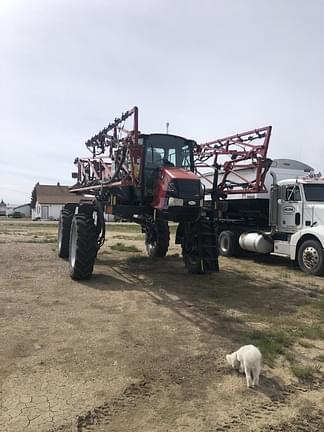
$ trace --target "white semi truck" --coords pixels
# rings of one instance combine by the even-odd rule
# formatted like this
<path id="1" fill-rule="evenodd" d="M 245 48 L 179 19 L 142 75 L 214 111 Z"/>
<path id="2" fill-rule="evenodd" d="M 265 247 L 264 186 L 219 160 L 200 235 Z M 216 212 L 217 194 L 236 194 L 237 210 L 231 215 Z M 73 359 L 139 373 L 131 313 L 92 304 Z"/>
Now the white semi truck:
<path id="1" fill-rule="evenodd" d="M 265 184 L 268 192 L 251 194 L 230 195 L 221 202 L 219 240 L 219 249 L 221 256 L 239 256 L 242 250 L 263 254 L 270 254 L 285 257 L 296 262 L 303 272 L 313 275 L 324 275 L 324 177 L 315 174 L 313 168 L 301 162 L 287 159 L 277 159 L 272 161 L 270 168 L 266 175 Z M 245 179 L 250 174 L 242 171 Z M 251 179 L 254 174 L 251 169 Z"/>

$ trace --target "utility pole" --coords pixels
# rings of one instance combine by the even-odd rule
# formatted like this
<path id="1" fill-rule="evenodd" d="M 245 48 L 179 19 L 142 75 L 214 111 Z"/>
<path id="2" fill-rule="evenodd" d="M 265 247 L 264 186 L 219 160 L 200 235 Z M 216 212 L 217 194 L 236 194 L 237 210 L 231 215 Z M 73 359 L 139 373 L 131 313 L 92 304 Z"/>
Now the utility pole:
<path id="1" fill-rule="evenodd" d="M 169 132 L 169 122 L 166 122 L 166 134 L 170 133 Z"/>

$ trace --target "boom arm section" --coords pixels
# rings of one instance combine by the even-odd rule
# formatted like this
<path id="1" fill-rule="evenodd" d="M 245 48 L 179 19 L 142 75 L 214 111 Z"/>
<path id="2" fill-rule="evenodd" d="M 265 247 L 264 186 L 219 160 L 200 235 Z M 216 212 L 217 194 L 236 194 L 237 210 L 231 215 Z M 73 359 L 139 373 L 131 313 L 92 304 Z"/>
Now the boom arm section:
<path id="1" fill-rule="evenodd" d="M 202 144 L 197 145 L 194 152 L 195 169 L 202 178 L 203 184 L 213 190 L 217 189 L 220 193 L 229 194 L 241 194 L 266 192 L 265 181 L 266 174 L 271 164 L 271 160 L 267 158 L 267 154 L 271 133 L 272 126 L 261 128 L 245 132 Z M 211 175 L 211 169 L 214 170 Z"/>
<path id="2" fill-rule="evenodd" d="M 138 108 L 135 106 L 130 110 L 123 113 L 120 118 L 115 118 L 115 120 L 90 139 L 86 141 L 85 145 L 92 154 L 92 158 L 78 158 L 74 161 L 77 166 L 77 184 L 71 188 L 71 191 L 93 191 L 103 187 L 110 187 L 118 183 L 124 186 L 131 185 L 136 186 L 140 181 L 139 177 L 142 149 L 138 142 L 139 131 L 138 130 Z M 131 130 L 125 129 L 124 124 L 131 116 L 133 119 L 133 124 Z M 100 156 L 105 154 L 107 156 Z"/>

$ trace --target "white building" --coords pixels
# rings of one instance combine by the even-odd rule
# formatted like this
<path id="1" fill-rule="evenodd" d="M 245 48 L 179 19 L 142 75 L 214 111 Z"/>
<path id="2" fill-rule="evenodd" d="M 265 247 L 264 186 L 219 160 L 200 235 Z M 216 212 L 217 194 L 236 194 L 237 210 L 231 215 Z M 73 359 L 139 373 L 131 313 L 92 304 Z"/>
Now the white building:
<path id="1" fill-rule="evenodd" d="M 6 203 L 2 200 L 1 199 L 0 206 L 0 216 L 6 216 L 7 214 L 7 207 Z"/>
<path id="2" fill-rule="evenodd" d="M 13 213 L 17 212 L 21 214 L 21 216 L 26 217 L 31 217 L 31 206 L 29 202 L 28 204 L 24 204 L 19 206 L 14 207 L 13 209 Z"/>
<path id="3" fill-rule="evenodd" d="M 60 212 L 63 206 L 67 203 L 78 203 L 81 197 L 68 192 L 69 186 L 63 186 L 58 183 L 55 185 L 41 185 L 37 183 L 33 192 L 32 206 L 32 220 L 41 219 L 47 220 L 52 219 L 56 220 L 59 218 Z"/>

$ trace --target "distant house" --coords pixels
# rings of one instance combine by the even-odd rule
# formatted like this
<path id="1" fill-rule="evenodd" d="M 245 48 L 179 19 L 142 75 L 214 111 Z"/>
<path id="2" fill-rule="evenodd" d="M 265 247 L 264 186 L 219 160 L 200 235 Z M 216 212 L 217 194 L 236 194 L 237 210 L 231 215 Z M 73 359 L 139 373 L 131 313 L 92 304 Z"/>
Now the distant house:
<path id="1" fill-rule="evenodd" d="M 6 202 L 5 204 L 3 200 L 1 200 L 0 205 L 0 216 L 7 216 L 7 207 Z"/>
<path id="2" fill-rule="evenodd" d="M 32 219 L 45 219 L 43 220 L 53 219 L 57 220 L 59 218 L 60 212 L 63 206 L 67 203 L 78 203 L 80 200 L 80 196 L 68 192 L 69 186 L 64 186 L 57 183 L 57 185 L 41 185 L 37 183 L 34 188 L 32 195 L 31 207 L 32 211 Z"/>
<path id="3" fill-rule="evenodd" d="M 14 211 L 14 207 L 15 209 L 16 205 L 7 204 L 6 212 L 7 216 L 12 216 L 12 215 Z"/>
<path id="4" fill-rule="evenodd" d="M 22 205 L 15 207 L 14 206 L 13 213 L 18 212 L 16 213 L 20 213 L 21 216 L 26 217 L 31 217 L 31 204 L 30 203 Z"/>

